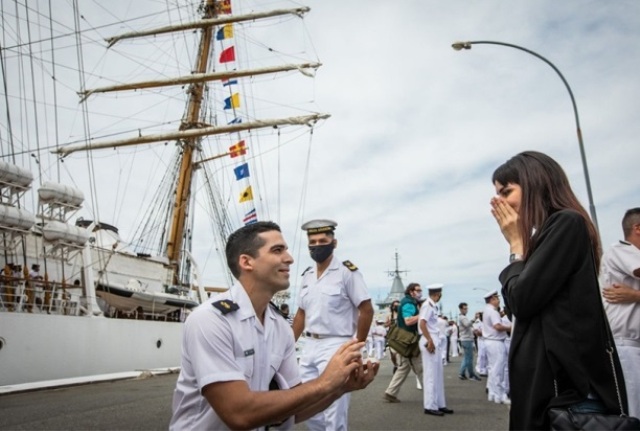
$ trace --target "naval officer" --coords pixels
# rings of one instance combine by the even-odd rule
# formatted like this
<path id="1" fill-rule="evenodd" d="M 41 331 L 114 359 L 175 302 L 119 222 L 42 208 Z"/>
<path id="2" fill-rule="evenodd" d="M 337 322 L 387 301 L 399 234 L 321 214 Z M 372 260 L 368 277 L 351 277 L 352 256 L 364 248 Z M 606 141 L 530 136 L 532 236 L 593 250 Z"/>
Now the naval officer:
<path id="1" fill-rule="evenodd" d="M 443 284 L 433 284 L 428 286 L 428 300 L 420 307 L 418 328 L 421 337 L 419 344 L 422 359 L 423 369 L 423 401 L 424 413 L 441 417 L 445 414 L 452 414 L 453 410 L 446 408 L 442 353 L 442 345 L 439 340 L 441 336 L 438 321 L 439 310 L 437 304 L 442 296 Z"/>
<path id="2" fill-rule="evenodd" d="M 294 421 L 299 422 L 321 411 L 346 392 L 366 387 L 373 379 L 378 369 L 377 364 L 362 364 L 361 344 L 352 339 L 340 347 L 319 378 L 302 384 L 296 360 L 294 338 L 290 326 L 270 301 L 275 293 L 289 288 L 289 269 L 293 261 L 277 224 L 261 221 L 241 228 L 230 235 L 226 247 L 227 264 L 237 281 L 229 290 L 202 303 L 185 321 L 181 368 L 173 398 L 173 414 L 169 427 L 170 431 L 191 430 L 263 429 L 270 425 L 278 425 L 278 429 L 290 429 Z"/>
<path id="3" fill-rule="evenodd" d="M 298 294 L 298 308 L 293 324 L 293 329 L 296 340 L 304 332 L 306 338 L 300 362 L 301 375 L 303 382 L 317 378 L 324 370 L 330 358 L 344 342 L 355 337 L 362 343 L 366 340 L 371 324 L 374 312 L 370 297 L 362 275 L 352 262 L 339 260 L 334 254 L 337 243 L 334 233 L 337 223 L 331 220 L 319 219 L 304 223 L 301 228 L 307 232 L 310 255 L 316 264 L 304 270 L 301 287 Z M 325 430 L 338 431 L 347 429 L 350 394 L 345 394 L 323 412 L 308 420 L 307 425 L 310 430 Z"/>
<path id="4" fill-rule="evenodd" d="M 486 304 L 483 314 L 483 326 L 482 330 L 488 359 L 488 377 L 487 382 L 488 396 L 488 400 L 496 403 L 511 404 L 510 398 L 507 393 L 506 373 L 507 361 L 507 351 L 505 343 L 507 332 L 512 328 L 503 322 L 499 312 L 500 300 L 497 290 L 493 290 L 484 295 Z"/>

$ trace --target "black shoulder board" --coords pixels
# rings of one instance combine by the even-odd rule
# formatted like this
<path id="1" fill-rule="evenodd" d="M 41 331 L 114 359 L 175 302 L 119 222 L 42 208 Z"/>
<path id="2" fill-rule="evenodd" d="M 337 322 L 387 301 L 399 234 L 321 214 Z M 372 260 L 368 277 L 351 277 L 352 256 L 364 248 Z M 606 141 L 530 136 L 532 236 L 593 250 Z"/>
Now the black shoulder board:
<path id="1" fill-rule="evenodd" d="M 231 300 L 226 299 L 224 300 L 217 301 L 212 303 L 212 306 L 220 311 L 224 315 L 237 310 L 239 309 L 239 305 Z"/>
<path id="2" fill-rule="evenodd" d="M 287 319 L 285 315 L 283 314 L 278 306 L 271 301 L 269 303 L 277 314 L 284 318 L 285 320 Z"/>
<path id="3" fill-rule="evenodd" d="M 301 275 L 304 276 L 308 271 L 312 269 L 312 266 L 308 266 L 310 267 L 307 267 Z"/>
<path id="4" fill-rule="evenodd" d="M 351 261 L 347 260 L 345 261 L 343 261 L 343 265 L 347 267 L 350 271 L 355 271 L 358 269 Z"/>

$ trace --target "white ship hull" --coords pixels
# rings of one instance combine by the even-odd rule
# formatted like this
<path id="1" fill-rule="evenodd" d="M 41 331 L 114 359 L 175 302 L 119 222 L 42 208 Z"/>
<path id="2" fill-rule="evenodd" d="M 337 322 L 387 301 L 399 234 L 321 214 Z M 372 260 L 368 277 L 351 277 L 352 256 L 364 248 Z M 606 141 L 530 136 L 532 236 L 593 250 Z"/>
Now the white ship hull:
<path id="1" fill-rule="evenodd" d="M 0 312 L 0 386 L 88 376 L 112 373 L 150 369 L 179 367 L 180 362 L 182 331 L 183 325 L 178 322 L 171 322 L 56 315 L 15 312 Z"/>

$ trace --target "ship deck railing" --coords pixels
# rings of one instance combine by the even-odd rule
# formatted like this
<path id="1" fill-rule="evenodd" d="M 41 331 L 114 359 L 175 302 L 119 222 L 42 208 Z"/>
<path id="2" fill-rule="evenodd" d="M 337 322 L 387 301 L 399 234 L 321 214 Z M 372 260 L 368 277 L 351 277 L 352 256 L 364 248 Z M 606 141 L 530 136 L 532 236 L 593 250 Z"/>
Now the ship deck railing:
<path id="1" fill-rule="evenodd" d="M 48 282 L 29 280 L 17 277 L 5 277 L 0 281 L 0 312 L 15 312 L 40 313 L 79 316 L 81 307 L 81 287 L 76 285 L 67 286 L 57 282 Z"/>

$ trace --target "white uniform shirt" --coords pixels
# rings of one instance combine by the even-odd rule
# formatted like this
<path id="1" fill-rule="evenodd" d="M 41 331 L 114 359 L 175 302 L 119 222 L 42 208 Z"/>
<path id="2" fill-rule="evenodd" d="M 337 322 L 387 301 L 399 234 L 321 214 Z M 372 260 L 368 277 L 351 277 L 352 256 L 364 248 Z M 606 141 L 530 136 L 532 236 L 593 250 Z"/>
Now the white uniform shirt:
<path id="1" fill-rule="evenodd" d="M 210 383 L 245 380 L 252 391 L 266 391 L 277 372 L 281 390 L 301 383 L 295 352 L 295 343 L 292 330 L 287 321 L 271 307 L 267 307 L 263 325 L 257 317 L 249 297 L 242 286 L 237 283 L 228 291 L 220 294 L 203 303 L 190 314 L 185 323 L 182 350 L 181 370 L 173 398 L 173 415 L 169 429 L 174 430 L 229 430 L 200 392 Z M 211 304 L 227 298 L 238 304 L 239 309 L 224 315 Z"/>
<path id="2" fill-rule="evenodd" d="M 602 260 L 602 269 L 600 273 L 600 282 L 601 288 L 608 287 L 612 284 L 625 284 L 636 290 L 640 290 L 640 279 L 633 275 L 633 271 L 640 268 L 640 249 L 625 241 L 620 241 L 604 253 Z M 636 302 L 632 303 L 612 304 L 605 301 L 604 304 L 614 338 L 640 341 L 640 303 Z"/>
<path id="3" fill-rule="evenodd" d="M 449 332 L 449 327 L 448 322 L 445 318 L 437 317 L 438 330 L 440 339 L 441 338 L 446 338 Z M 437 311 L 437 305 L 436 307 L 435 305 L 436 309 Z"/>
<path id="4" fill-rule="evenodd" d="M 483 312 L 483 326 L 482 328 L 484 340 L 499 340 L 503 341 L 507 335 L 505 331 L 499 331 L 494 328 L 494 325 L 498 323 L 502 324 L 502 319 L 498 311 L 491 304 L 487 304 Z"/>
<path id="5" fill-rule="evenodd" d="M 318 280 L 316 265 L 305 271 L 302 281 L 302 286 L 299 292 L 297 304 L 305 313 L 305 331 L 319 335 L 349 337 L 353 336 L 357 330 L 358 307 L 362 302 L 371 299 L 362 275 L 358 270 L 351 271 L 334 255 L 329 265 Z"/>
<path id="6" fill-rule="evenodd" d="M 384 340 L 384 338 L 387 334 L 387 328 L 385 328 L 381 323 L 374 326 L 371 330 L 371 335 L 373 335 L 373 340 L 376 341 L 380 340 L 380 341 Z"/>
<path id="7" fill-rule="evenodd" d="M 437 314 L 438 311 L 436 303 L 429 297 L 426 302 L 421 305 L 419 312 L 419 320 L 425 320 L 427 329 L 434 343 L 438 344 L 437 343 L 442 334 L 439 332 L 441 331 Z M 418 330 L 421 335 L 424 335 L 421 330 L 418 324 Z"/>
<path id="8" fill-rule="evenodd" d="M 483 324 L 481 320 L 479 319 L 475 319 L 472 325 L 472 329 L 474 330 L 478 330 L 482 333 L 478 336 L 478 339 L 484 339 L 483 334 L 482 335 Z"/>

